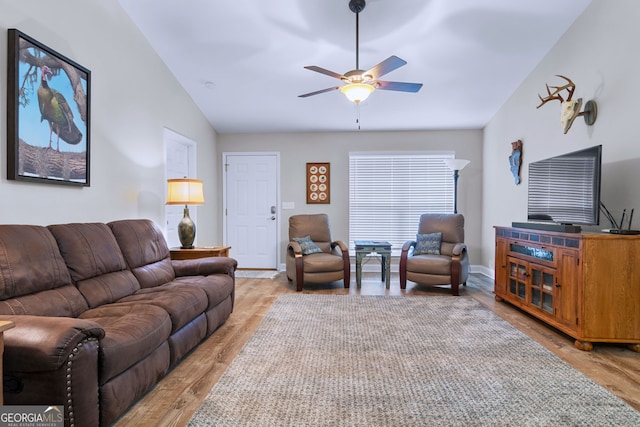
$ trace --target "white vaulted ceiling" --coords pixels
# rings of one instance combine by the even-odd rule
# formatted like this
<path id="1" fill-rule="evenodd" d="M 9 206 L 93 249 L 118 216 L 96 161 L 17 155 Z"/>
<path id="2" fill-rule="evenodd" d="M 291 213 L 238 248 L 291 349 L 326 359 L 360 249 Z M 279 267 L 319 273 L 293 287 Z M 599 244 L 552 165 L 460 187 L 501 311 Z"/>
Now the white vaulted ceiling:
<path id="1" fill-rule="evenodd" d="M 220 133 L 292 132 L 356 130 L 356 109 L 338 90 L 307 98 L 298 95 L 342 84 L 339 80 L 302 68 L 308 65 L 315 65 L 342 74 L 355 68 L 355 14 L 349 9 L 347 0 L 119 0 L 125 10 L 216 130 Z M 394 54 L 407 61 L 406 65 L 384 76 L 382 80 L 424 83 L 419 93 L 408 93 L 377 90 L 359 106 L 361 130 L 414 130 L 482 128 L 589 4 L 589 0 L 369 0 L 360 15 L 360 68 L 366 70 Z M 531 107 L 537 105 L 534 93 Z"/>

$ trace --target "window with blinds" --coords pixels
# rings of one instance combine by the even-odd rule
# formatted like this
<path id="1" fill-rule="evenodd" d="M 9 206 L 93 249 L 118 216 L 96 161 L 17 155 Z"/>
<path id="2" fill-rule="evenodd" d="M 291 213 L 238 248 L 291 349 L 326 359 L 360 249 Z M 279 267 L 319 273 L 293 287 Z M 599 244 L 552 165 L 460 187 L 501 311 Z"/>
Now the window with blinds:
<path id="1" fill-rule="evenodd" d="M 405 241 L 415 239 L 420 215 L 424 213 L 452 213 L 454 205 L 454 189 L 453 172 L 444 164 L 443 159 L 454 158 L 454 153 L 349 153 L 349 248 L 354 249 L 354 240 L 382 240 L 392 243 L 392 255 L 399 255 Z"/>

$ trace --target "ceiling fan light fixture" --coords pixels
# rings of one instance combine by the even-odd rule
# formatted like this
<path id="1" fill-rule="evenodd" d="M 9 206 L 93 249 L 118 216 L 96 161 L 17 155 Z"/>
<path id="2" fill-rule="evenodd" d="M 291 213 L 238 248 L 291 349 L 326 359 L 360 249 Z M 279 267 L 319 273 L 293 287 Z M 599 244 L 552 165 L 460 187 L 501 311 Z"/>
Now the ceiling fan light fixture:
<path id="1" fill-rule="evenodd" d="M 370 94 L 375 90 L 374 86 L 369 84 L 363 83 L 352 83 L 344 86 L 340 89 L 345 96 L 352 102 L 357 104 L 367 99 Z"/>

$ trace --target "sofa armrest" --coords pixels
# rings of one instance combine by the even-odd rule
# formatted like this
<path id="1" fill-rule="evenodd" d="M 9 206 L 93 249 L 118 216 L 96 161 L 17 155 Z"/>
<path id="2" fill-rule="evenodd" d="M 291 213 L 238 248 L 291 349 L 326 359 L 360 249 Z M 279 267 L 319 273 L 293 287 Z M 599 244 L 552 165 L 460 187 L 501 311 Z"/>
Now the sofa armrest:
<path id="1" fill-rule="evenodd" d="M 336 247 L 340 249 L 341 253 L 348 253 L 348 247 L 344 242 L 340 240 L 336 240 L 336 241 L 331 242 L 331 246 L 334 251 Z"/>
<path id="2" fill-rule="evenodd" d="M 16 315 L 1 315 L 0 320 L 11 320 L 16 326 L 4 333 L 4 360 L 3 371 L 4 405 L 30 405 L 55 404 L 64 406 L 64 426 L 72 425 L 95 426 L 100 425 L 98 368 L 99 364 L 99 341 L 105 334 L 101 326 L 92 321 L 74 318 Z"/>
<path id="3" fill-rule="evenodd" d="M 0 319 L 14 322 L 15 327 L 4 332 L 4 370 L 9 371 L 32 372 L 56 370 L 63 365 L 78 343 L 89 338 L 102 339 L 105 334 L 104 329 L 94 321 L 74 318 L 19 315 L 12 316 L 2 315 Z"/>
<path id="4" fill-rule="evenodd" d="M 175 272 L 176 277 L 189 276 L 204 276 L 216 274 L 225 274 L 233 277 L 237 266 L 237 260 L 229 257 L 205 257 L 205 258 L 182 260 L 172 260 L 171 262 Z"/>
<path id="5" fill-rule="evenodd" d="M 401 250 L 401 255 L 399 265 L 399 269 L 400 289 L 406 289 L 407 273 L 407 264 L 409 255 L 409 251 L 416 246 L 417 242 L 413 240 L 409 240 L 404 243 Z"/>
<path id="6" fill-rule="evenodd" d="M 453 256 L 456 256 L 461 257 L 466 253 L 467 249 L 466 244 L 462 243 L 458 243 L 453 247 L 452 252 Z"/>
<path id="7" fill-rule="evenodd" d="M 292 241 L 288 243 L 287 249 L 289 256 L 298 258 L 303 256 L 302 251 L 302 249 L 299 243 L 295 241 Z"/>
<path id="8" fill-rule="evenodd" d="M 406 241 L 403 245 L 401 251 L 401 256 L 405 256 L 406 257 L 408 253 L 411 248 L 416 246 L 417 242 L 415 241 L 413 241 L 409 240 L 411 241 Z"/>

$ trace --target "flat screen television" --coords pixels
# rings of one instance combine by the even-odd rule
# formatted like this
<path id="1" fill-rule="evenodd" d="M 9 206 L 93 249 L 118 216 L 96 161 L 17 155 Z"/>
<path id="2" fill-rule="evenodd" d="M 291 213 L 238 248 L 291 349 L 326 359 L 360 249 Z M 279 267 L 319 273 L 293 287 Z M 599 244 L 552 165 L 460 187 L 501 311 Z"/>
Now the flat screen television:
<path id="1" fill-rule="evenodd" d="M 528 178 L 528 221 L 565 225 L 578 225 L 575 230 L 568 229 L 559 231 L 580 231 L 579 225 L 595 225 L 599 224 L 601 180 L 602 144 L 593 147 L 530 163 Z"/>

